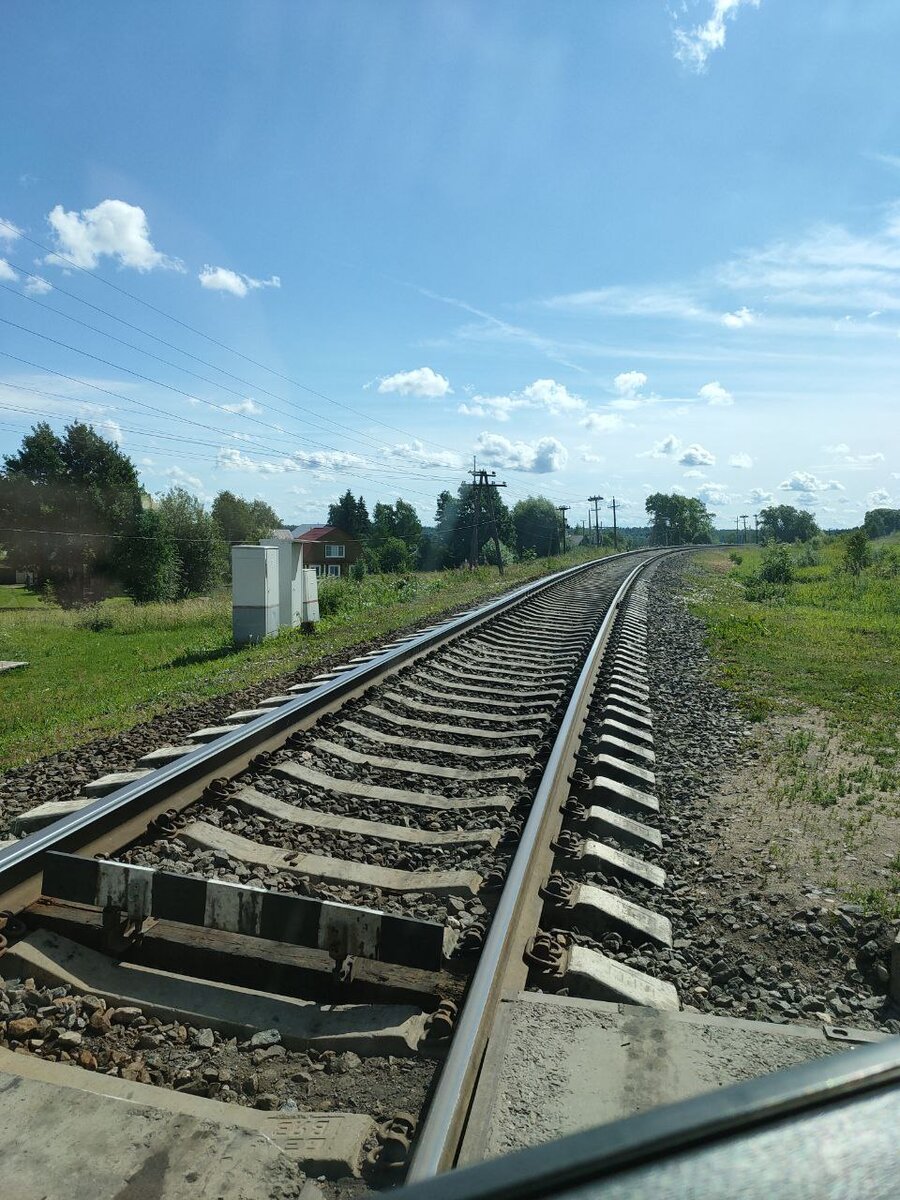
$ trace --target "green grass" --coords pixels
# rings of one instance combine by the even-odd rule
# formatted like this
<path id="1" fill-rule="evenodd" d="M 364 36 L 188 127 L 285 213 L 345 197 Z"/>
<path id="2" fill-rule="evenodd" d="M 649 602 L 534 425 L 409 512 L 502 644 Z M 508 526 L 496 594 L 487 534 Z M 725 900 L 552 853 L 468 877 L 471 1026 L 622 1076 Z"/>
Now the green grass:
<path id="1" fill-rule="evenodd" d="M 897 768 L 898 737 L 897 722 L 900 694 L 900 577 L 879 577 L 871 567 L 856 579 L 841 569 L 842 545 L 834 541 L 813 555 L 821 560 L 814 565 L 795 567 L 795 580 L 778 599 L 761 603 L 748 600 L 744 585 L 760 566 L 760 550 L 744 546 L 740 566 L 733 566 L 726 551 L 699 554 L 692 609 L 707 622 L 711 649 L 720 666 L 723 681 L 737 692 L 751 716 L 760 719 L 788 703 L 819 708 L 883 769 Z"/>
<path id="2" fill-rule="evenodd" d="M 495 569 L 459 570 L 405 577 L 371 576 L 358 585 L 351 582 L 320 581 L 323 618 L 312 635 L 293 629 L 253 647 L 237 649 L 232 645 L 230 597 L 200 598 L 177 603 L 137 606 L 118 598 L 78 611 L 63 611 L 16 589 L 17 611 L 0 611 L 0 659 L 28 660 L 29 667 L 0 677 L 0 770 L 127 728 L 157 714 L 287 673 L 414 623 L 488 597 L 527 580 L 596 556 L 595 551 L 574 551 L 563 557 L 511 565 L 501 581 Z"/>
<path id="3" fill-rule="evenodd" d="M 0 614 L 5 610 L 36 609 L 42 608 L 42 602 L 40 597 L 31 592 L 23 585 L 4 584 L 0 586 Z"/>

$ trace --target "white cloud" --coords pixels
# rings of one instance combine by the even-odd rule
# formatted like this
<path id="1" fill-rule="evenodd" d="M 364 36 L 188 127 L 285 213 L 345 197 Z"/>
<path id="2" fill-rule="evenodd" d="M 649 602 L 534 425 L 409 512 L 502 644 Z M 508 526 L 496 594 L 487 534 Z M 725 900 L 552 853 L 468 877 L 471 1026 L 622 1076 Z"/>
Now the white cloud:
<path id="1" fill-rule="evenodd" d="M 844 490 L 844 485 L 835 480 L 821 480 L 809 473 L 797 471 L 779 485 L 779 490 L 796 492 L 811 495 L 825 491 Z"/>
<path id="2" fill-rule="evenodd" d="M 674 33 L 676 59 L 693 72 L 700 74 L 706 70 L 709 58 L 712 53 L 724 47 L 726 36 L 726 21 L 735 18 L 740 8 L 746 3 L 758 8 L 759 0 L 713 0 L 711 13 L 707 21 L 689 30 L 676 26 Z"/>
<path id="3" fill-rule="evenodd" d="M 163 474 L 170 479 L 177 485 L 186 487 L 197 492 L 204 492 L 205 488 L 203 482 L 197 477 L 187 472 L 182 468 L 178 466 L 173 466 L 164 470 Z"/>
<path id="4" fill-rule="evenodd" d="M 52 285 L 46 280 L 41 277 L 34 276 L 27 279 L 24 285 L 24 290 L 27 294 L 34 295 L 43 295 L 53 290 Z"/>
<path id="5" fill-rule="evenodd" d="M 15 270 L 11 267 L 7 260 L 0 258 L 0 280 L 9 282 L 13 282 L 18 279 L 18 275 Z"/>
<path id="6" fill-rule="evenodd" d="M 461 462 L 460 457 L 456 452 L 431 449 L 426 448 L 421 441 L 415 439 L 410 443 L 402 443 L 391 446 L 384 447 L 382 452 L 386 457 L 399 462 L 409 463 L 421 467 L 434 468 L 461 469 Z"/>
<path id="7" fill-rule="evenodd" d="M 729 406 L 733 405 L 734 401 L 732 394 L 725 389 L 718 381 L 712 381 L 702 386 L 699 390 L 698 394 L 701 399 L 711 406 Z"/>
<path id="8" fill-rule="evenodd" d="M 605 456 L 596 454 L 589 451 L 585 451 L 580 454 L 581 461 L 591 464 L 603 464 L 606 460 Z"/>
<path id="9" fill-rule="evenodd" d="M 592 412 L 580 419 L 579 425 L 594 433 L 608 433 L 622 428 L 624 424 L 622 417 L 615 413 L 600 413 Z"/>
<path id="10" fill-rule="evenodd" d="M 739 469 L 749 469 L 753 467 L 754 461 L 752 457 L 746 452 L 740 452 L 730 456 L 728 460 L 730 466 Z"/>
<path id="11" fill-rule="evenodd" d="M 748 307 L 742 307 L 733 312 L 727 312 L 722 315 L 721 319 L 721 323 L 728 328 L 735 329 L 744 328 L 755 323 L 756 318 L 754 313 Z"/>
<path id="12" fill-rule="evenodd" d="M 120 265 L 144 272 L 157 268 L 184 270 L 180 262 L 158 251 L 151 242 L 146 214 L 143 209 L 120 200 L 106 199 L 93 208 L 75 212 L 67 212 L 58 204 L 47 217 L 55 238 L 57 251 L 43 259 L 47 263 L 64 267 L 74 264 L 85 269 L 94 269 L 103 256 L 114 258 Z"/>
<path id="13" fill-rule="evenodd" d="M 731 497 L 726 486 L 722 484 L 710 482 L 701 486 L 697 491 L 697 495 L 705 504 L 726 505 L 731 503 Z"/>
<path id="14" fill-rule="evenodd" d="M 750 501 L 755 504 L 771 504 L 774 500 L 774 494 L 761 488 L 755 488 L 750 490 L 749 497 Z"/>
<path id="15" fill-rule="evenodd" d="M 124 441 L 122 429 L 118 422 L 111 419 L 106 419 L 98 423 L 94 422 L 94 427 L 97 433 L 120 446 Z"/>
<path id="16" fill-rule="evenodd" d="M 421 367 L 412 370 L 399 372 L 381 379 L 377 391 L 383 394 L 391 393 L 424 398 L 440 398 L 453 393 L 447 378 L 436 372 L 430 367 Z"/>
<path id="17" fill-rule="evenodd" d="M 613 381 L 613 387 L 621 396 L 633 396 L 640 392 L 648 382 L 647 374 L 639 371 L 633 370 L 618 374 Z"/>
<path id="18" fill-rule="evenodd" d="M 559 295 L 543 301 L 543 307 L 576 313 L 596 313 L 617 316 L 654 318 L 659 317 L 711 321 L 720 319 L 717 314 L 699 304 L 690 293 L 681 288 L 659 284 L 648 289 L 619 285 L 604 288 Z"/>
<path id="19" fill-rule="evenodd" d="M 892 503 L 892 498 L 890 493 L 884 489 L 878 489 L 869 493 L 867 499 L 867 503 L 869 507 L 883 507 L 888 506 Z"/>
<path id="20" fill-rule="evenodd" d="M 569 414 L 586 409 L 586 403 L 583 398 L 571 392 L 562 384 L 552 379 L 538 379 L 519 392 L 493 396 L 473 395 L 471 400 L 460 404 L 457 411 L 463 415 L 507 421 L 515 411 L 524 409 L 543 410 L 555 416 Z"/>
<path id="21" fill-rule="evenodd" d="M 680 453 L 682 446 L 680 439 L 673 434 L 669 434 L 660 441 L 656 442 L 650 451 L 641 452 L 637 457 L 668 458 Z"/>
<path id="22" fill-rule="evenodd" d="M 281 282 L 280 277 L 273 275 L 267 280 L 259 280 L 223 267 L 216 267 L 206 264 L 198 276 L 201 287 L 210 290 L 224 291 L 243 299 L 250 291 L 266 287 L 280 288 Z"/>
<path id="23" fill-rule="evenodd" d="M 22 231 L 12 222 L 4 218 L 0 222 L 0 241 L 5 241 L 11 243 L 19 239 L 22 235 Z"/>
<path id="24" fill-rule="evenodd" d="M 685 478 L 705 478 L 705 472 L 697 468 L 689 468 L 691 469 L 685 470 L 683 474 Z"/>
<path id="25" fill-rule="evenodd" d="M 325 450 L 308 452 L 295 450 L 290 456 L 275 460 L 261 460 L 252 458 L 237 449 L 222 447 L 217 451 L 217 466 L 222 469 L 237 470 L 253 473 L 270 474 L 281 474 L 307 470 L 327 471 L 367 466 L 366 459 L 351 452 Z"/>
<path id="26" fill-rule="evenodd" d="M 234 414 L 246 414 L 251 415 L 260 413 L 262 409 L 253 399 L 249 397 L 241 401 L 228 404 L 223 404 L 220 406 L 223 411 Z"/>
<path id="27" fill-rule="evenodd" d="M 684 452 L 679 457 L 678 462 L 682 465 L 693 467 L 714 465 L 716 460 L 713 454 L 697 443 L 694 443 L 685 448 Z"/>
<path id="28" fill-rule="evenodd" d="M 849 446 L 843 442 L 839 444 L 825 447 L 826 452 L 833 456 L 840 464 L 853 470 L 868 470 L 885 461 L 885 455 L 880 452 L 876 452 L 865 454 L 852 454 Z"/>
<path id="29" fill-rule="evenodd" d="M 568 451 L 555 437 L 544 437 L 533 443 L 518 441 L 514 442 L 500 435 L 484 432 L 477 439 L 475 447 L 477 454 L 492 466 L 533 473 L 550 473 L 563 469 L 568 459 Z"/>

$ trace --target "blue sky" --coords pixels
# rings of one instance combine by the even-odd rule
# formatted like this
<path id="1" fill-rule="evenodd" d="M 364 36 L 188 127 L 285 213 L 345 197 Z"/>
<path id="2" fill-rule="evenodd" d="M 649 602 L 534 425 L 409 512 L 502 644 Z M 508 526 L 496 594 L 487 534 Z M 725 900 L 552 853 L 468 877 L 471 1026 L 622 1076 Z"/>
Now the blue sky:
<path id="1" fill-rule="evenodd" d="M 781 501 L 813 509 L 826 527 L 858 524 L 866 507 L 900 504 L 896 395 L 900 380 L 900 6 L 892 0 L 582 0 L 457 0 L 197 1 L 184 5 L 12 1 L 4 9 L 0 232 L 0 453 L 12 453 L 35 418 L 86 419 L 121 442 L 154 492 L 179 482 L 207 500 L 224 488 L 268 500 L 287 520 L 315 521 L 348 485 L 371 503 L 404 495 L 430 520 L 438 490 L 458 485 L 474 454 L 508 483 L 507 500 L 544 493 L 581 518 L 594 491 L 623 501 L 622 523 L 643 523 L 646 494 L 677 489 L 705 499 L 720 525 Z"/>

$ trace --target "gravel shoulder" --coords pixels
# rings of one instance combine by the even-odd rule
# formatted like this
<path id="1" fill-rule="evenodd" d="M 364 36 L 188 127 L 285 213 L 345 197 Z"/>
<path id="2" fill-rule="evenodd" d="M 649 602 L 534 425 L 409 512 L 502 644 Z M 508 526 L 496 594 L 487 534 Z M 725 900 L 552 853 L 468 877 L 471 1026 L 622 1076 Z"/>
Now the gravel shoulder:
<path id="1" fill-rule="evenodd" d="M 665 844 L 661 862 L 670 874 L 665 896 L 654 901 L 671 918 L 675 935 L 674 950 L 653 952 L 643 947 L 627 960 L 675 982 L 685 1009 L 780 1022 L 849 1025 L 900 1033 L 900 1014 L 886 1001 L 889 947 L 900 923 L 887 918 L 874 901 L 864 899 L 897 852 L 897 815 L 882 796 L 877 818 L 853 822 L 854 802 L 814 807 L 791 786 L 811 743 L 791 741 L 798 729 L 817 722 L 814 713 L 760 727 L 743 718 L 731 693 L 717 684 L 702 622 L 688 612 L 685 596 L 692 566 L 676 558 L 656 566 L 650 590 L 650 677 L 657 759 L 657 782 Z"/>

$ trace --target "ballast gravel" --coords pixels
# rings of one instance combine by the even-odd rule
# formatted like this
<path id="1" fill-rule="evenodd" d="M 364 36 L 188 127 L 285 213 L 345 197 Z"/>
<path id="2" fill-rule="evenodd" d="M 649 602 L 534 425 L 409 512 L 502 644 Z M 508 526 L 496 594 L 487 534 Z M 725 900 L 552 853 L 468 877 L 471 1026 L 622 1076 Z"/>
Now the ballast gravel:
<path id="1" fill-rule="evenodd" d="M 630 945 L 616 932 L 596 940 L 580 932 L 576 939 L 651 975 L 674 983 L 685 1010 L 773 1022 L 848 1026 L 900 1034 L 900 1012 L 887 996 L 890 947 L 900 925 L 811 884 L 800 894 L 781 886 L 777 865 L 749 854 L 724 869 L 717 855 L 729 817 L 716 806 L 717 792 L 732 770 L 750 754 L 749 726 L 728 691 L 716 684 L 701 621 L 689 614 L 683 596 L 690 563 L 678 556 L 654 566 L 649 591 L 648 669 L 656 755 L 656 790 L 661 806 L 657 823 L 665 838 L 662 853 L 644 855 L 668 871 L 667 887 L 658 889 L 607 879 L 599 872 L 584 877 L 670 918 L 674 937 L 673 949 Z"/>

